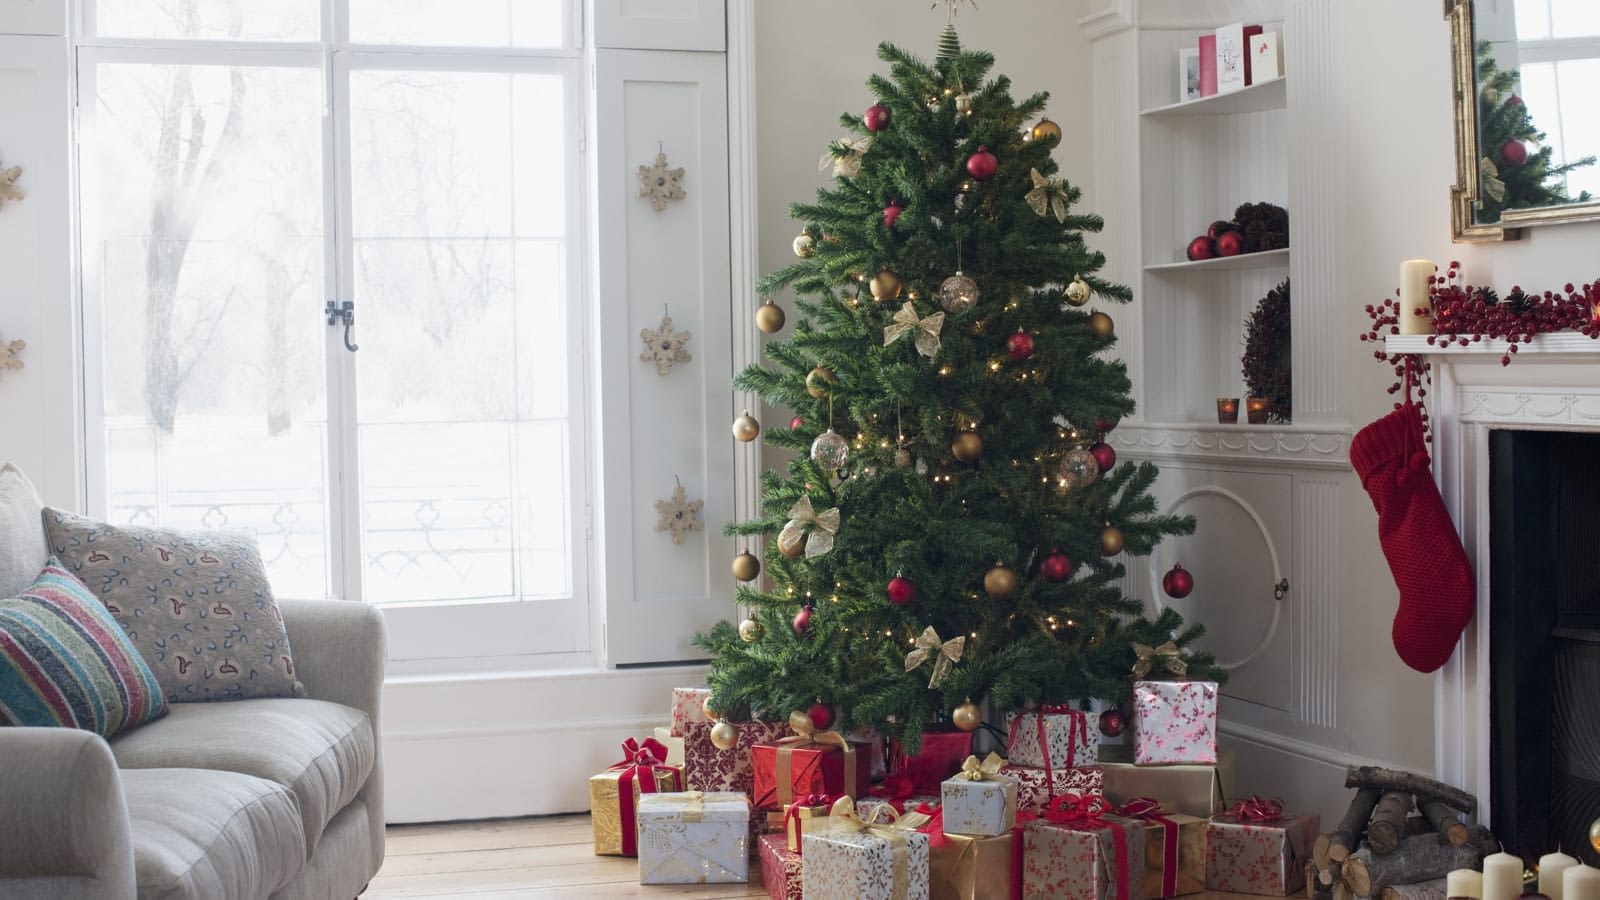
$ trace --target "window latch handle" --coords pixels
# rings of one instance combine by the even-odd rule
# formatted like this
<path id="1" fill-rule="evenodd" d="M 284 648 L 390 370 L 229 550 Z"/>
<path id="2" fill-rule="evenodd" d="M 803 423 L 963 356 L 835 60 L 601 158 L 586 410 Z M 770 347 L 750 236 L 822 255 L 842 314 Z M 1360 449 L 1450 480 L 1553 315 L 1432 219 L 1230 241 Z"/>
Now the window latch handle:
<path id="1" fill-rule="evenodd" d="M 347 300 L 341 303 L 333 300 L 327 300 L 325 309 L 327 324 L 331 326 L 342 324 L 344 328 L 343 343 L 346 350 L 353 353 L 359 351 L 359 346 L 351 341 L 351 334 L 355 323 L 354 306 L 353 301 Z"/>

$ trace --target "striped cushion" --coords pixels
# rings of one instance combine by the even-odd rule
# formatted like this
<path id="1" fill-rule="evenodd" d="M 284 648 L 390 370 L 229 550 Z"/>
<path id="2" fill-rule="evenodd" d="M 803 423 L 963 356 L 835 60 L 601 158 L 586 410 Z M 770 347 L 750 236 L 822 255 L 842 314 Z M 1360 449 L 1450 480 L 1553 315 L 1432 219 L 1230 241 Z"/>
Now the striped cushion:
<path id="1" fill-rule="evenodd" d="M 14 599 L 0 599 L 0 724 L 27 726 L 61 726 L 89 730 L 107 738 L 167 714 L 167 704 L 156 677 L 107 610 L 84 585 L 52 558 L 32 586 Z"/>

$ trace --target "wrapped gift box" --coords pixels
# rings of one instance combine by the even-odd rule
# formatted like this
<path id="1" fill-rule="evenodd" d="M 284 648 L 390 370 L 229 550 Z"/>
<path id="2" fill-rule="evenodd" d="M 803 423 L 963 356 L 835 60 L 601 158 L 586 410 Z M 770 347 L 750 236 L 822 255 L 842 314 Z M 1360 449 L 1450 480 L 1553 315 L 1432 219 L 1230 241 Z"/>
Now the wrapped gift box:
<path id="1" fill-rule="evenodd" d="M 758 839 L 759 855 L 763 885 L 772 900 L 802 900 L 802 858 L 800 853 L 786 849 L 784 836 L 780 834 L 765 834 Z"/>
<path id="2" fill-rule="evenodd" d="M 1216 726 L 1218 703 L 1218 685 L 1214 682 L 1190 681 L 1135 681 L 1134 686 L 1134 764 L 1139 765 L 1197 764 L 1215 764 L 1217 760 Z"/>
<path id="3" fill-rule="evenodd" d="M 684 766 L 684 737 L 672 735 L 670 727 L 655 727 L 654 734 L 656 741 L 668 749 L 666 763 L 680 768 Z"/>
<path id="4" fill-rule="evenodd" d="M 941 792 L 944 833 L 982 837 L 993 837 L 1009 832 L 1015 824 L 1017 804 L 1017 783 L 999 773 L 1005 761 L 992 751 L 981 763 L 975 756 L 968 756 L 962 771 L 943 782 Z"/>
<path id="5" fill-rule="evenodd" d="M 884 821 L 890 817 L 885 814 L 878 813 L 880 808 L 886 807 L 898 813 L 904 813 L 922 808 L 937 809 L 942 803 L 941 796 L 914 794 L 907 796 L 872 796 L 860 798 L 856 801 L 856 809 L 859 816 L 866 821 Z"/>
<path id="6" fill-rule="evenodd" d="M 1165 808 L 1206 819 L 1224 810 L 1223 799 L 1226 787 L 1234 783 L 1234 754 L 1229 750 L 1219 751 L 1217 765 L 1177 765 L 1153 767 L 1136 766 L 1132 762 L 1131 747 L 1102 747 L 1103 791 L 1108 801 L 1116 805 L 1122 805 L 1137 797 L 1151 797 L 1159 799 Z"/>
<path id="7" fill-rule="evenodd" d="M 1163 810 L 1153 799 L 1140 797 L 1117 808 L 1118 814 L 1145 822 L 1145 876 L 1143 892 L 1146 900 L 1154 900 L 1204 892 L 1206 888 L 1207 819 Z"/>
<path id="8" fill-rule="evenodd" d="M 1054 796 L 1068 793 L 1080 795 L 1104 793 L 1104 769 L 1100 765 L 1050 770 L 1009 764 L 1001 768 L 1000 774 L 1017 782 L 1017 809 L 1035 813 L 1041 812 Z"/>
<path id="9" fill-rule="evenodd" d="M 719 750 L 710 740 L 711 722 L 697 722 L 689 725 L 684 736 L 684 778 L 687 789 L 695 791 L 753 793 L 754 779 L 749 750 L 757 743 L 774 741 L 790 733 L 787 723 L 746 722 L 734 723 L 738 731 L 738 742 L 732 750 Z"/>
<path id="10" fill-rule="evenodd" d="M 1023 829 L 1023 900 L 1143 900 L 1145 848 L 1143 823 L 1103 813 L 1073 822 L 1054 822 L 1044 819 L 1029 822 Z M 1077 799 L 1067 794 L 1056 801 Z"/>
<path id="11" fill-rule="evenodd" d="M 710 721 L 704 713 L 704 704 L 712 692 L 707 688 L 674 688 L 672 695 L 671 718 L 671 736 L 681 737 L 686 735 L 691 724 L 706 723 Z"/>
<path id="12" fill-rule="evenodd" d="M 1280 815 L 1276 803 L 1264 803 L 1254 798 L 1237 805 L 1227 813 L 1212 818 L 1207 829 L 1206 890 L 1280 897 L 1301 891 L 1304 887 L 1305 869 L 1321 821 L 1318 815 L 1302 816 Z"/>
<path id="13" fill-rule="evenodd" d="M 913 784 L 912 792 L 918 794 L 939 794 L 942 782 L 960 769 L 964 760 L 973 753 L 974 733 L 957 731 L 927 731 L 922 734 L 920 748 L 915 755 L 909 755 L 898 742 L 891 744 L 888 778 L 893 779 L 900 777 L 909 778 Z"/>
<path id="14" fill-rule="evenodd" d="M 1009 831 L 1003 835 L 987 837 L 946 834 L 941 841 L 930 840 L 929 900 L 1006 900 L 1013 896 L 1013 870 L 1016 835 Z"/>
<path id="15" fill-rule="evenodd" d="M 648 739 L 642 746 L 631 738 L 623 746 L 628 760 L 592 777 L 589 782 L 595 855 L 636 856 L 637 812 L 640 796 L 660 792 L 675 792 L 683 789 L 683 776 L 680 768 L 649 762 L 664 758 L 666 749 Z"/>
<path id="16" fill-rule="evenodd" d="M 870 745 L 852 743 L 833 733 L 828 733 L 838 739 L 848 750 L 834 744 L 815 743 L 801 744 L 778 742 L 761 743 L 752 747 L 753 795 L 756 809 L 776 809 L 809 794 L 845 795 L 854 798 L 867 792 L 870 787 Z"/>
<path id="17" fill-rule="evenodd" d="M 1011 764 L 1054 770 L 1094 765 L 1098 760 L 1098 729 L 1090 725 L 1086 712 L 1065 706 L 1044 706 L 1037 710 L 1008 715 L 1008 758 Z"/>
<path id="18" fill-rule="evenodd" d="M 680 792 L 643 795 L 638 806 L 640 884 L 746 883 L 748 879 L 750 805 L 747 795 L 733 793 Z"/>
<path id="19" fill-rule="evenodd" d="M 929 835 L 904 827 L 874 827 L 862 831 L 851 800 L 841 799 L 836 805 L 827 827 L 805 832 L 803 840 L 803 893 L 808 900 L 926 900 L 929 894 Z M 849 818 L 841 821 L 841 808 Z M 914 820 L 910 825 L 924 824 Z"/>
<path id="20" fill-rule="evenodd" d="M 801 798 L 796 803 L 786 804 L 783 810 L 769 812 L 768 816 L 776 816 L 778 821 L 777 833 L 784 836 L 786 849 L 795 852 L 800 852 L 802 848 L 801 838 L 807 829 L 815 830 L 828 816 L 834 799 L 825 795 L 815 795 Z"/>

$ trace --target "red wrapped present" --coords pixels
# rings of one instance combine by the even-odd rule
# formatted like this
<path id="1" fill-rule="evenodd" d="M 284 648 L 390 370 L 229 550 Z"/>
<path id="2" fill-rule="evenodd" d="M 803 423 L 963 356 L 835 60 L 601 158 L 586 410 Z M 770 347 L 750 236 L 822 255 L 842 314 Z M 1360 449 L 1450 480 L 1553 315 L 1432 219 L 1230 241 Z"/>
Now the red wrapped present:
<path id="1" fill-rule="evenodd" d="M 1027 900 L 1143 900 L 1144 864 L 1144 823 L 1115 816 L 1101 796 L 1080 797 L 1068 794 L 1055 798 L 1040 818 L 1027 823 L 1023 829 L 1023 898 Z"/>
<path id="2" fill-rule="evenodd" d="M 778 834 L 764 834 L 758 839 L 759 853 L 763 884 L 772 900 L 802 900 L 802 861 L 800 853 L 788 850 L 785 845 L 784 835 Z"/>
<path id="3" fill-rule="evenodd" d="M 939 794 L 943 781 L 960 770 L 963 762 L 972 752 L 973 733 L 958 731 L 935 731 L 922 733 L 921 748 L 915 756 L 906 755 L 903 747 L 896 742 L 891 745 L 889 776 L 904 775 L 913 778 L 916 794 Z"/>
<path id="4" fill-rule="evenodd" d="M 753 795 L 756 809 L 777 809 L 794 802 L 797 797 L 815 794 L 856 797 L 865 794 L 870 786 L 870 745 L 852 743 L 836 732 L 818 730 L 807 713 L 795 712 L 790 715 L 789 726 L 795 733 L 790 736 L 754 745 L 751 750 L 751 762 L 754 774 Z"/>
<path id="5" fill-rule="evenodd" d="M 720 792 L 740 792 L 749 795 L 755 789 L 750 750 L 757 743 L 774 741 L 788 734 L 788 723 L 747 722 L 733 723 L 738 732 L 738 743 L 730 750 L 720 750 L 709 740 L 713 722 L 689 723 L 684 738 L 684 776 L 687 789 L 709 793 Z M 762 817 L 752 816 L 752 821 L 759 822 Z"/>
<path id="6" fill-rule="evenodd" d="M 1117 807 L 1114 811 L 1121 816 L 1146 822 L 1145 833 L 1146 856 L 1144 893 L 1147 900 L 1199 893 L 1205 891 L 1206 843 L 1207 820 L 1163 809 L 1160 803 L 1150 797 L 1136 797 Z"/>
<path id="7" fill-rule="evenodd" d="M 1062 794 L 1090 795 L 1104 793 L 1104 769 L 1098 765 L 1048 771 L 1044 769 L 1009 764 L 1001 768 L 1000 774 L 1018 782 L 1017 809 L 1038 813 L 1043 811 L 1053 797 Z"/>
<path id="8" fill-rule="evenodd" d="M 1134 763 L 1141 766 L 1175 764 L 1214 765 L 1217 761 L 1217 743 L 1218 685 L 1214 682 L 1190 681 L 1137 681 L 1134 685 Z"/>
<path id="9" fill-rule="evenodd" d="M 1207 829 L 1206 890 L 1284 897 L 1304 889 L 1305 870 L 1320 823 L 1319 815 L 1299 816 L 1284 815 L 1279 802 L 1252 797 L 1236 804 L 1225 813 L 1212 818 Z"/>

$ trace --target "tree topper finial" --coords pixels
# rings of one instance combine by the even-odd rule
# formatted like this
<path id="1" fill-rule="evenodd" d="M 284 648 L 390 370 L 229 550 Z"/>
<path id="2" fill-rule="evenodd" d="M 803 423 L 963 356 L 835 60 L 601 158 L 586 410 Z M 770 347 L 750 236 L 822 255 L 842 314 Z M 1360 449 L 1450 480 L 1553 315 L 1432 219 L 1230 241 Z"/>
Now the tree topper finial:
<path id="1" fill-rule="evenodd" d="M 947 24 L 953 24 L 956 8 L 959 3 L 970 3 L 975 10 L 978 9 L 976 0 L 934 0 L 929 9 L 936 8 L 942 1 L 947 7 Z"/>

